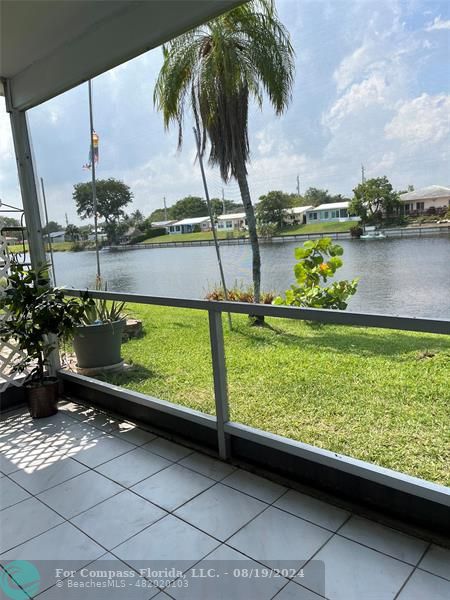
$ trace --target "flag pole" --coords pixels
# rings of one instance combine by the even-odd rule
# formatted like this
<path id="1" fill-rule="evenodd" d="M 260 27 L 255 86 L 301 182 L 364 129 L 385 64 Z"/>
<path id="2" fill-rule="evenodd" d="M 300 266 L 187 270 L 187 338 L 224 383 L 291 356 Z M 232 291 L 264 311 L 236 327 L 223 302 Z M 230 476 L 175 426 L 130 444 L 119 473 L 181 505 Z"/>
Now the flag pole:
<path id="1" fill-rule="evenodd" d="M 54 262 L 53 246 L 52 243 L 49 230 L 48 229 L 49 223 L 47 207 L 46 197 L 43 178 L 41 176 L 40 180 L 45 214 L 46 226 L 47 235 L 51 259 L 51 263 L 53 275 L 53 283 L 56 287 L 56 276 Z"/>
<path id="2" fill-rule="evenodd" d="M 197 154 L 199 162 L 203 184 L 207 203 L 210 217 L 211 225 L 219 268 L 224 293 L 224 297 L 227 302 L 228 296 L 225 280 L 225 277 L 221 259 L 220 251 L 218 241 L 212 208 L 205 174 L 201 152 L 199 134 L 198 128 L 194 127 L 193 129 L 195 137 L 197 150 Z M 231 313 L 228 313 L 229 330 L 232 331 L 232 324 Z"/>
<path id="3" fill-rule="evenodd" d="M 98 240 L 98 220 L 97 207 L 96 184 L 95 158 L 94 149 L 94 134 L 95 132 L 93 124 L 92 88 L 92 82 L 90 78 L 88 81 L 89 97 L 90 134 L 91 162 L 92 188 L 93 209 L 94 217 L 94 233 L 96 257 L 97 268 L 96 283 L 97 288 L 101 282 L 101 277 L 100 260 Z"/>

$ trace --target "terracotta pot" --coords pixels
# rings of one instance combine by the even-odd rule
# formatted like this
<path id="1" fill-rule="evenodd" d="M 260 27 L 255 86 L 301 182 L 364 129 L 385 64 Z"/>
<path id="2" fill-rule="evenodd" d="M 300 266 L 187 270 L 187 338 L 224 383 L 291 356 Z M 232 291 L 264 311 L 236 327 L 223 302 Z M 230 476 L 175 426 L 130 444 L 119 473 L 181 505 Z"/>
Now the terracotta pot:
<path id="1" fill-rule="evenodd" d="M 31 417 L 36 419 L 50 417 L 58 412 L 59 382 L 55 377 L 46 377 L 42 383 L 30 383 L 25 385 L 28 406 Z"/>

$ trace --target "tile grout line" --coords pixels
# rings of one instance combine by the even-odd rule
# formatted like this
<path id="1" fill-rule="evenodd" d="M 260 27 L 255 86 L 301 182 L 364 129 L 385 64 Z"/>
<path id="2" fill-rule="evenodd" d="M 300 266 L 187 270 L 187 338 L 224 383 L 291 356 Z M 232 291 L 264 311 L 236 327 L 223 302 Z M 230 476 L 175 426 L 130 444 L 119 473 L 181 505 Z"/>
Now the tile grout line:
<path id="1" fill-rule="evenodd" d="M 139 445 L 133 442 L 129 442 L 128 440 L 122 440 L 135 446 L 135 447 L 129 450 L 118 456 L 112 458 L 99 464 L 94 467 L 91 467 L 72 457 L 67 458 L 71 458 L 80 464 L 87 470 L 93 471 L 97 474 L 99 474 L 109 479 L 115 483 L 121 486 L 123 489 L 108 498 L 97 503 L 91 507 L 74 516 L 67 519 L 61 515 L 57 511 L 53 509 L 40 499 L 36 497 L 36 494 L 31 493 L 18 483 L 9 476 L 17 472 L 17 470 L 5 475 L 5 477 L 29 493 L 31 497 L 35 498 L 41 502 L 51 510 L 64 519 L 64 522 L 68 522 L 75 527 L 90 539 L 91 539 L 102 548 L 104 548 L 106 553 L 111 553 L 112 555 L 112 550 L 106 549 L 103 545 L 80 529 L 69 520 L 74 518 L 93 508 L 115 496 L 121 493 L 125 490 L 129 491 L 149 502 L 154 505 L 164 510 L 167 514 L 162 516 L 147 527 L 144 528 L 139 532 L 128 538 L 113 548 L 115 549 L 122 544 L 128 541 L 140 533 L 146 530 L 169 514 L 177 518 L 186 523 L 190 526 L 204 533 L 213 539 L 219 542 L 218 546 L 204 557 L 202 558 L 191 566 L 190 569 L 197 564 L 206 558 L 206 557 L 223 544 L 224 545 L 235 550 L 232 546 L 229 546 L 227 542 L 235 535 L 245 527 L 250 524 L 253 520 L 257 518 L 272 506 L 277 509 L 290 515 L 312 524 L 328 531 L 332 531 L 327 528 L 314 522 L 294 514 L 287 510 L 274 506 L 274 503 L 281 499 L 284 495 L 288 493 L 291 488 L 287 487 L 282 494 L 269 503 L 249 493 L 234 487 L 224 482 L 224 480 L 232 474 L 232 473 L 227 474 L 219 480 L 215 479 L 188 466 L 180 464 L 180 466 L 199 474 L 209 479 L 213 482 L 212 485 L 205 490 L 203 490 L 188 500 L 171 511 L 169 511 L 154 502 L 150 501 L 146 498 L 135 492 L 130 488 L 140 483 L 146 479 L 149 479 L 155 475 L 161 472 L 187 458 L 196 452 L 212 460 L 219 460 L 204 454 L 198 450 L 193 450 L 186 455 L 174 461 L 162 455 L 159 455 L 142 447 L 147 444 L 150 444 L 152 440 Z M 194 525 L 183 519 L 174 513 L 181 508 L 186 504 L 190 502 L 208 490 L 212 489 L 212 488 L 219 483 L 223 485 L 247 496 L 255 499 L 268 505 L 267 506 L 243 525 L 235 532 L 223 541 L 218 539 Z M 171 464 L 170 464 L 149 476 L 142 479 L 135 483 L 131 486 L 127 487 L 102 474 L 96 471 L 97 468 L 106 464 L 131 452 L 138 448 L 142 448 L 149 452 L 166 460 L 170 460 Z M 325 545 L 329 543 L 332 538 L 336 535 L 342 538 L 372 550 L 388 557 L 392 559 L 396 560 L 414 567 L 412 571 L 400 589 L 396 596 L 396 599 L 400 593 L 411 577 L 416 570 L 418 569 L 431 574 L 431 575 L 439 577 L 446 581 L 448 580 L 445 578 L 428 571 L 422 569 L 418 566 L 428 550 L 431 546 L 431 543 L 428 544 L 418 562 L 415 566 L 402 560 L 392 556 L 383 552 L 370 547 L 365 544 L 351 539 L 339 533 L 341 529 L 352 517 L 354 513 L 350 513 L 349 517 L 346 519 L 336 531 L 332 532 L 332 534 L 325 542 L 305 563 L 302 568 L 304 568 L 317 554 Z M 91 427 L 100 431 L 104 434 L 108 434 L 113 435 L 116 439 L 121 439 L 120 436 L 116 436 L 110 431 L 106 431 L 97 427 L 92 423 L 88 423 L 70 415 L 66 415 L 72 420 L 76 423 L 84 423 L 86 427 Z M 273 598 L 281 592 L 289 583 L 293 579 L 288 579 L 285 586 L 279 590 Z M 252 560 L 266 567 L 265 563 L 261 563 L 249 555 L 248 557 Z M 39 536 L 34 536 L 28 540 L 12 548 L 16 548 L 24 543 Z M 61 523 L 37 535 L 41 535 L 52 529 L 63 523 Z M 60 484 L 56 484 L 56 485 L 41 491 L 38 493 L 43 493 L 43 492 L 53 488 Z M 70 478 L 66 481 L 69 481 L 84 473 L 81 473 Z M 19 429 L 17 433 L 22 432 L 26 434 L 30 432 Z M 152 432 L 142 429 L 142 430 L 157 436 L 157 438 L 160 437 Z M 16 503 L 10 506 L 15 506 L 20 503 L 25 501 L 26 499 Z M 422 539 L 415 536 L 410 536 L 418 540 Z M 397 530 L 392 527 L 393 531 L 397 532 Z M 301 587 L 305 587 L 303 585 L 297 584 Z M 106 415 L 109 413 L 101 413 Z M 123 561 L 119 557 L 118 560 Z M 140 430 L 142 428 L 136 427 Z M 167 439 L 162 437 L 161 437 L 161 439 Z M 99 438 L 92 438 L 95 439 L 101 439 Z M 243 554 L 245 557 L 245 553 L 240 553 Z M 178 443 L 176 442 L 170 442 L 173 443 Z M 237 468 L 236 469 L 232 472 L 235 472 Z M 65 482 L 65 481 L 60 483 L 65 483 Z M 135 570 L 132 566 L 131 568 Z"/>
<path id="2" fill-rule="evenodd" d="M 401 586 L 397 593 L 395 594 L 394 599 L 395 600 L 398 598 L 402 591 L 410 580 L 417 569 L 419 564 L 426 554 L 431 546 L 431 543 L 429 543 L 422 554 L 417 563 Z"/>

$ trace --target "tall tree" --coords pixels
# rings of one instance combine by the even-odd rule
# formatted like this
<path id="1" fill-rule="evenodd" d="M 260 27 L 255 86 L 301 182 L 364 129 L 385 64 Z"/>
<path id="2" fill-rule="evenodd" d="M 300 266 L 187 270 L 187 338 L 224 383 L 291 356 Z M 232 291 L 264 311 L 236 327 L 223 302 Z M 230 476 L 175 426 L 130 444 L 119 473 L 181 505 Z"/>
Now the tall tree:
<path id="1" fill-rule="evenodd" d="M 309 187 L 306 191 L 304 195 L 304 204 L 309 205 L 318 206 L 322 204 L 326 204 L 344 201 L 348 200 L 341 195 L 342 194 L 333 195 L 328 192 L 328 190 L 313 187 Z"/>
<path id="2" fill-rule="evenodd" d="M 262 223 L 272 223 L 279 227 L 282 227 L 284 218 L 287 210 L 293 206 L 293 200 L 291 196 L 281 191 L 271 191 L 260 197 L 259 202 L 256 207 L 256 212 L 258 220 Z"/>
<path id="3" fill-rule="evenodd" d="M 188 196 L 177 201 L 174 205 L 170 207 L 170 212 L 171 218 L 179 220 L 190 217 L 194 218 L 197 217 L 208 216 L 208 209 L 206 201 L 203 198 L 194 196 Z"/>
<path id="4" fill-rule="evenodd" d="M 124 208 L 133 201 L 133 195 L 129 187 L 121 181 L 111 178 L 104 180 L 97 180 L 96 184 L 97 206 L 98 216 L 104 219 L 107 224 L 116 222 L 125 216 Z M 83 219 L 89 218 L 93 216 L 93 208 L 92 185 L 89 181 L 85 183 L 79 183 L 74 185 L 73 199 L 75 200 L 78 215 Z"/>
<path id="5" fill-rule="evenodd" d="M 70 239 L 73 243 L 74 242 L 79 239 L 81 234 L 80 230 L 76 225 L 72 224 L 68 224 L 66 228 L 65 233 L 66 237 Z"/>
<path id="6" fill-rule="evenodd" d="M 226 182 L 232 177 L 237 180 L 247 219 L 253 256 L 253 278 L 255 302 L 259 302 L 261 263 L 255 217 L 247 179 L 247 164 L 250 153 L 248 134 L 248 116 L 249 100 L 254 99 L 261 108 L 265 92 L 277 115 L 285 110 L 290 99 L 294 74 L 294 53 L 287 30 L 279 20 L 272 0 L 252 0 L 190 31 L 171 41 L 163 48 L 164 62 L 158 77 L 154 93 L 155 106 L 163 113 L 164 123 L 167 128 L 173 121 L 179 125 L 179 146 L 183 136 L 183 118 L 187 101 L 190 105 L 201 141 L 201 153 L 205 153 L 209 141 L 209 164 L 219 167 L 222 179 Z"/>
<path id="7" fill-rule="evenodd" d="M 243 212 L 244 208 L 242 204 L 227 199 L 223 200 L 219 198 L 211 198 L 211 205 L 213 214 L 218 216 L 224 213 L 224 204 L 225 206 L 225 213 L 236 213 Z"/>
<path id="8" fill-rule="evenodd" d="M 44 234 L 51 233 L 59 231 L 63 231 L 64 227 L 55 221 L 49 221 L 47 225 L 42 230 Z"/>
<path id="9" fill-rule="evenodd" d="M 359 184 L 353 191 L 354 195 L 349 207 L 350 214 L 354 214 L 361 217 L 362 221 L 368 223 L 382 220 L 383 214 L 390 216 L 400 206 L 399 195 L 393 188 L 387 177 L 382 177 L 369 179 L 364 182 Z"/>

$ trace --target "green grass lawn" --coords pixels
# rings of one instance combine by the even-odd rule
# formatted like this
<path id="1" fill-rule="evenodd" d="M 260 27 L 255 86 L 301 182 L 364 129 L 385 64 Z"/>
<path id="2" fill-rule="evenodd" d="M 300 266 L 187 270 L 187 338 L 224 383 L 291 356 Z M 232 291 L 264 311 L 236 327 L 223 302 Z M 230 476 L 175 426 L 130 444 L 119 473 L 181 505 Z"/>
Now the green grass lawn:
<path id="1" fill-rule="evenodd" d="M 229 332 L 224 321 L 231 419 L 245 424 L 440 483 L 450 485 L 450 338 L 445 336 L 328 325 L 316 326 L 288 320 L 270 319 L 266 328 L 251 328 L 246 317 L 237 315 L 233 317 L 234 331 Z M 207 317 L 203 312 L 160 307 L 130 306 L 130 312 L 143 320 L 145 331 L 143 338 L 123 344 L 123 357 L 133 366 L 125 373 L 108 377 L 108 381 L 141 392 L 213 414 L 214 406 Z"/>
<path id="2" fill-rule="evenodd" d="M 279 233 L 279 235 L 287 235 L 306 234 L 321 233 L 344 232 L 349 231 L 351 227 L 355 225 L 355 222 L 348 221 L 350 222 L 332 222 L 311 224 L 299 225 L 284 228 Z"/>
<path id="3" fill-rule="evenodd" d="M 74 246 L 74 242 L 57 242 L 52 244 L 52 248 L 54 252 L 61 252 L 72 251 Z M 18 253 L 23 253 L 23 248 L 22 244 L 13 245 L 9 246 L 9 252 L 13 254 Z M 45 244 L 46 252 L 50 252 L 49 244 Z M 88 246 L 94 247 L 94 244 L 86 244 L 86 250 Z M 28 252 L 28 245 L 29 244 L 25 243 L 25 248 Z"/>
<path id="4" fill-rule="evenodd" d="M 160 243 L 192 241 L 196 241 L 213 240 L 213 235 L 211 231 L 206 232 L 201 232 L 185 234 L 168 234 L 159 236 L 145 240 L 143 243 Z M 247 237 L 246 233 L 238 231 L 234 232 L 217 231 L 217 235 L 219 239 L 238 238 Z"/>

